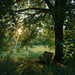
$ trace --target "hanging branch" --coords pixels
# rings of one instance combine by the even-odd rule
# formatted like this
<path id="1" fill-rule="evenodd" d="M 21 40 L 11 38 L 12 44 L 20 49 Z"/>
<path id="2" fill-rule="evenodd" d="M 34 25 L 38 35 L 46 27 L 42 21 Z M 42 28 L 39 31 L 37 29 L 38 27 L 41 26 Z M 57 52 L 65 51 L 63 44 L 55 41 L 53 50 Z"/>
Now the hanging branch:
<path id="1" fill-rule="evenodd" d="M 16 24 L 17 25 L 20 23 L 21 23 L 27 20 L 28 19 L 29 19 L 27 23 L 26 21 L 26 25 L 29 21 L 30 20 L 36 15 L 40 14 L 40 11 L 37 12 L 33 14 L 30 14 L 30 16 L 24 19 L 24 20 Z"/>
<path id="2" fill-rule="evenodd" d="M 29 20 L 24 24 L 26 24 L 32 21 L 30 20 L 33 19 L 31 18 L 36 16 L 34 15 L 32 15 L 32 17 L 31 17 L 28 17 Z M 33 24 L 38 20 L 41 15 L 38 17 L 37 18 L 34 22 Z M 24 21 L 27 20 L 26 18 Z"/>
<path id="3" fill-rule="evenodd" d="M 47 13 L 51 11 L 50 9 L 46 9 L 40 8 L 25 8 L 27 9 L 18 10 L 14 10 L 14 12 L 19 13 L 17 12 L 22 12 L 30 10 L 39 10 L 40 12 Z"/>

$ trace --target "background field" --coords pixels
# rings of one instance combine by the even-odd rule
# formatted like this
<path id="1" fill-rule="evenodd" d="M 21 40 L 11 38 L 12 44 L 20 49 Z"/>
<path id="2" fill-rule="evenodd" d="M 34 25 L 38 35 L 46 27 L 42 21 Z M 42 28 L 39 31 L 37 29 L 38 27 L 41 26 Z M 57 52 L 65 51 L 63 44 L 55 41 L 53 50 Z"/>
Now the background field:
<path id="1" fill-rule="evenodd" d="M 15 47 L 12 49 L 13 53 L 9 55 L 12 57 L 16 59 L 18 58 L 22 58 L 33 59 L 38 59 L 38 58 L 40 55 L 41 54 L 45 51 L 49 51 L 50 52 L 55 53 L 55 50 L 53 49 L 48 48 L 48 46 L 38 45 L 34 45 L 31 49 L 29 46 L 27 51 L 25 46 L 22 50 L 19 51 L 21 52 L 17 52 L 17 49 Z M 5 54 L 7 53 L 3 53 L 3 56 L 7 55 Z"/>

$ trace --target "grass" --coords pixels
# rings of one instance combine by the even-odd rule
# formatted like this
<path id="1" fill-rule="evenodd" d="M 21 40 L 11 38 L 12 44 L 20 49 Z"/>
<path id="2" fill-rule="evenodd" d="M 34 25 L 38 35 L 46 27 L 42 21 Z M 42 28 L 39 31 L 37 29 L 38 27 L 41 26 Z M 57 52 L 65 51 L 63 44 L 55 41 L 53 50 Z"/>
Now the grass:
<path id="1" fill-rule="evenodd" d="M 19 52 L 17 52 L 17 51 L 14 47 L 13 51 L 14 53 L 10 55 L 11 57 L 15 58 L 24 57 L 22 58 L 33 59 L 37 59 L 40 55 L 41 54 L 45 51 L 48 51 L 54 53 L 56 51 L 52 49 L 51 51 L 48 47 L 48 46 L 45 47 L 41 45 L 34 45 L 31 49 L 29 46 L 27 51 L 25 47 Z"/>
<path id="2" fill-rule="evenodd" d="M 17 52 L 17 47 L 13 47 L 12 52 L 14 52 L 7 56 L 6 57 L 6 53 L 3 53 L 3 57 L 5 54 L 5 57 L 1 59 L 0 58 L 0 62 L 1 60 L 0 65 L 4 64 L 2 65 L 4 66 L 0 66 L 3 68 L 0 68 L 2 71 L 0 71 L 0 74 L 4 74 L 9 75 L 7 74 L 12 75 L 12 73 L 15 73 L 13 75 L 15 75 L 17 71 L 20 72 L 19 75 L 22 71 L 22 75 L 26 75 L 24 74 L 29 75 L 41 75 L 42 71 L 41 73 L 41 68 L 45 67 L 41 64 L 41 65 L 36 63 L 35 61 L 38 59 L 39 59 L 40 54 L 41 54 L 45 51 L 49 51 L 54 53 L 54 50 L 50 50 L 47 46 L 45 47 L 41 45 L 34 45 L 31 49 L 29 46 L 27 51 L 25 47 L 23 49 L 22 48 L 20 52 Z M 16 61 L 13 61 L 14 60 Z"/>
<path id="3" fill-rule="evenodd" d="M 35 59 L 38 59 L 39 55 L 43 53 L 44 51 L 48 51 L 53 53 L 56 51 L 52 49 L 51 51 L 47 46 L 45 47 L 41 45 L 36 45 L 31 48 L 29 46 L 27 51 L 25 47 L 19 52 L 18 53 L 16 48 L 12 48 L 14 49 L 12 51 L 15 53 L 11 54 L 10 55 L 10 56 L 7 56 L 2 59 L 0 59 L 0 75 L 60 75 L 61 72 L 61 75 L 71 75 L 67 73 L 69 73 L 67 69 L 65 68 L 67 67 L 64 67 L 54 64 L 53 63 L 51 60 L 49 65 L 35 62 Z M 13 57 L 15 60 L 15 61 L 12 59 Z M 12 58 L 9 57 L 11 56 Z M 73 75 L 75 74 L 70 74 Z"/>

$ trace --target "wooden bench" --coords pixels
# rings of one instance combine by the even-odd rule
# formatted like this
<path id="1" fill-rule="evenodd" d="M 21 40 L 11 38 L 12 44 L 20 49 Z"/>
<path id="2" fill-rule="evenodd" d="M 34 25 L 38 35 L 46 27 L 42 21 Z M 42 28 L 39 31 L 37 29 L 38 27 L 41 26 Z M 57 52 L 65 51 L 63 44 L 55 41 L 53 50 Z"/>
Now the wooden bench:
<path id="1" fill-rule="evenodd" d="M 50 60 L 51 60 L 54 53 L 53 53 L 46 51 L 44 53 L 39 56 L 40 61 L 46 62 L 47 60 L 48 64 Z"/>

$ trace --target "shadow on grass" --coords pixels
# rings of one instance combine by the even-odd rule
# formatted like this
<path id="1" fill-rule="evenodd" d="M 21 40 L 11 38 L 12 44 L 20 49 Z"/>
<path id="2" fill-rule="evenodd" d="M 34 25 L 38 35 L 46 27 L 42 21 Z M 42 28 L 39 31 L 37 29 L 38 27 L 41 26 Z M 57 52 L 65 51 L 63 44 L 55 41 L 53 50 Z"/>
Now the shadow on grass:
<path id="1" fill-rule="evenodd" d="M 39 58 L 39 57 L 42 52 L 41 51 L 39 52 L 33 52 L 29 50 L 28 49 L 29 55 L 30 56 L 26 58 L 29 59 L 34 59 Z"/>

